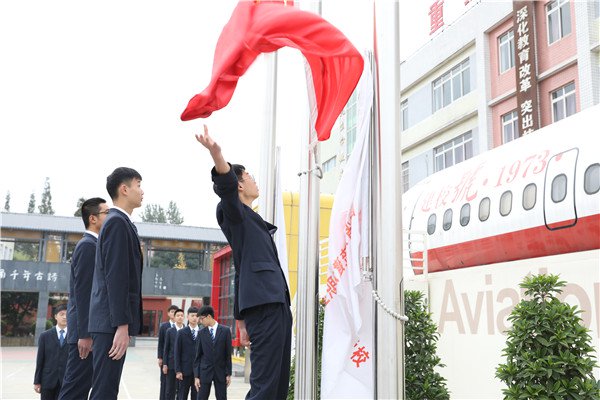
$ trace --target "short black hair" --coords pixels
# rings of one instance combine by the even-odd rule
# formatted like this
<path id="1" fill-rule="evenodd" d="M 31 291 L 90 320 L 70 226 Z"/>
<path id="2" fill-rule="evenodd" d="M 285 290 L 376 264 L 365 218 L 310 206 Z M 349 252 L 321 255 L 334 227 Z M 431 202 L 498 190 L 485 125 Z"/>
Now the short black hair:
<path id="1" fill-rule="evenodd" d="M 92 215 L 97 215 L 100 211 L 99 205 L 107 202 L 103 199 L 98 197 L 94 197 L 84 201 L 81 207 L 81 213 L 85 228 L 89 228 L 89 217 Z"/>
<path id="2" fill-rule="evenodd" d="M 173 304 L 169 306 L 167 311 L 175 310 L 179 309 L 179 307 Z"/>
<path id="3" fill-rule="evenodd" d="M 214 310 L 211 306 L 207 305 L 205 306 L 204 306 L 200 309 L 199 314 L 201 316 L 206 316 L 210 315 L 213 319 L 214 317 Z"/>
<path id="4" fill-rule="evenodd" d="M 193 313 L 198 314 L 198 308 L 194 306 L 192 306 L 188 308 L 188 311 L 187 309 L 188 314 Z"/>
<path id="5" fill-rule="evenodd" d="M 53 315 L 56 316 L 59 312 L 68 310 L 67 309 L 67 305 L 63 303 L 59 305 L 54 308 Z"/>
<path id="6" fill-rule="evenodd" d="M 245 168 L 243 165 L 239 164 L 231 164 L 231 167 L 233 170 L 238 179 L 239 180 L 243 179 L 243 173 L 245 172 Z"/>
<path id="7" fill-rule="evenodd" d="M 185 313 L 183 309 L 179 308 L 178 307 L 175 311 L 175 315 L 180 312 L 183 313 Z"/>
<path id="8" fill-rule="evenodd" d="M 135 170 L 131 168 L 123 167 L 119 167 L 114 170 L 107 178 L 106 188 L 110 196 L 113 200 L 117 199 L 118 195 L 118 190 L 120 185 L 124 183 L 128 185 L 130 184 L 131 180 L 135 179 L 142 180 L 141 175 Z"/>

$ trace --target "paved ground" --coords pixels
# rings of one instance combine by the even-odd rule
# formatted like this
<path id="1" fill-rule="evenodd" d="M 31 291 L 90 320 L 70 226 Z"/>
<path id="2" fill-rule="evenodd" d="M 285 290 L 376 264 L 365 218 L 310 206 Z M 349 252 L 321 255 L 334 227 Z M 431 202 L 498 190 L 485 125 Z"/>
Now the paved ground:
<path id="1" fill-rule="evenodd" d="M 141 346 L 133 347 L 128 350 L 119 392 L 119 399 L 158 399 L 159 387 L 159 371 L 156 361 L 156 344 L 150 344 Z M 17 399 L 39 399 L 39 395 L 33 391 L 33 380 L 37 347 L 1 347 L 1 380 L 0 399 L 4 400 Z M 228 398 L 234 400 L 244 398 L 249 388 L 249 384 L 245 383 L 243 375 L 233 377 L 232 382 L 228 390 Z M 243 366 L 234 364 L 234 372 L 242 372 Z M 214 400 L 214 387 L 210 398 Z"/>

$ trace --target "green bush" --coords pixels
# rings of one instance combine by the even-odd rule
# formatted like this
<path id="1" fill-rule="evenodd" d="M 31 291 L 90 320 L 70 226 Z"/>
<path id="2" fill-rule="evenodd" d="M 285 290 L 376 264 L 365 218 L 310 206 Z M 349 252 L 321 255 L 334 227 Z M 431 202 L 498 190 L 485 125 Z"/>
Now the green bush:
<path id="1" fill-rule="evenodd" d="M 527 299 L 523 299 L 513 310 L 508 319 L 513 325 L 508 331 L 507 346 L 503 352 L 507 362 L 497 367 L 496 377 L 506 384 L 507 388 L 502 390 L 506 399 L 587 399 L 600 399 L 600 383 L 593 377 L 593 369 L 596 365 L 594 353 L 589 332 L 581 323 L 580 310 L 576 307 L 560 301 L 556 296 L 566 284 L 555 275 L 538 275 L 526 277 L 520 287 L 524 288 Z"/>
<path id="2" fill-rule="evenodd" d="M 411 400 L 450 399 L 449 392 L 446 385 L 446 379 L 435 371 L 435 367 L 444 367 L 436 353 L 438 338 L 437 327 L 427 309 L 424 299 L 424 295 L 419 291 L 404 291 L 406 314 L 409 319 L 405 326 L 405 387 L 406 399 Z"/>

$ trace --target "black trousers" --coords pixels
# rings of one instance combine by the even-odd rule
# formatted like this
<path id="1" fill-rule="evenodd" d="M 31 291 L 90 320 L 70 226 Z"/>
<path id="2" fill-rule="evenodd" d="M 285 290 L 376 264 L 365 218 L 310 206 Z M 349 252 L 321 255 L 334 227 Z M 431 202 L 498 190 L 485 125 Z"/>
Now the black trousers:
<path id="1" fill-rule="evenodd" d="M 87 399 L 92 385 L 93 373 L 93 352 L 90 352 L 86 359 L 80 359 L 78 346 L 75 342 L 74 344 L 68 344 L 69 348 L 68 357 L 66 367 L 65 375 L 58 400 Z"/>
<path id="2" fill-rule="evenodd" d="M 179 381 L 179 387 L 178 400 L 187 400 L 189 394 L 191 391 L 191 400 L 197 400 L 197 392 L 194 383 L 194 375 L 187 375 L 189 376 L 184 375 L 182 381 Z"/>
<path id="3" fill-rule="evenodd" d="M 277 400 L 286 400 L 289 386 L 292 318 L 289 306 L 283 303 L 270 303 L 245 310 L 243 315 L 251 344 L 251 358 L 250 390 L 246 396 L 246 400 L 262 400 L 266 399 Z"/>
<path id="4" fill-rule="evenodd" d="M 92 388 L 90 400 L 117 400 L 121 376 L 126 354 L 119 360 L 114 360 L 109 358 L 108 354 L 113 342 L 114 334 L 98 333 L 92 333 L 93 343 L 93 375 Z"/>
<path id="5" fill-rule="evenodd" d="M 211 390 L 211 384 L 214 383 L 215 389 L 215 394 L 216 400 L 227 400 L 227 387 L 225 381 L 219 382 L 212 380 L 201 380 L 201 384 L 197 399 L 200 400 L 208 400 Z"/>
<path id="6" fill-rule="evenodd" d="M 165 400 L 175 400 L 178 394 L 180 386 L 180 381 L 176 379 L 176 374 L 174 368 L 168 368 L 168 372 L 165 376 Z"/>
<path id="7" fill-rule="evenodd" d="M 166 375 L 163 373 L 162 368 L 161 366 L 160 369 L 160 391 L 159 400 L 165 400 L 166 398 Z"/>
<path id="8" fill-rule="evenodd" d="M 41 400 L 54 400 L 58 399 L 59 393 L 61 389 L 61 385 L 59 381 L 56 387 L 49 389 L 44 389 L 43 387 L 41 388 L 40 397 Z"/>

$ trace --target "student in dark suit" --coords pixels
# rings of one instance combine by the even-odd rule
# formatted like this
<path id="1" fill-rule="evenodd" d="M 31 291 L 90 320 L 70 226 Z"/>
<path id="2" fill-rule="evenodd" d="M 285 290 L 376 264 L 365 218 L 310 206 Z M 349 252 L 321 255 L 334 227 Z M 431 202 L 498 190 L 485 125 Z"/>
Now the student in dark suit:
<path id="1" fill-rule="evenodd" d="M 181 309 L 177 309 L 174 314 L 175 322 L 175 326 L 168 329 L 165 335 L 165 341 L 163 357 L 163 374 L 166 375 L 166 381 L 165 400 L 174 400 L 178 394 L 180 383 L 176 378 L 175 367 L 175 346 L 177 334 L 178 331 L 184 328 L 183 322 L 184 318 L 184 311 Z"/>
<path id="2" fill-rule="evenodd" d="M 175 325 L 174 315 L 178 307 L 174 305 L 170 305 L 168 311 L 169 321 L 164 322 L 160 325 L 159 329 L 158 342 L 157 354 L 158 360 L 158 364 L 160 371 L 160 395 L 159 399 L 164 400 L 166 391 L 166 375 L 162 371 L 163 360 L 164 346 L 165 338 L 167 330 Z"/>
<path id="3" fill-rule="evenodd" d="M 232 351 L 231 336 L 231 331 L 229 327 L 218 323 L 214 318 L 214 311 L 212 307 L 208 306 L 203 306 L 200 311 L 200 316 L 201 324 L 205 327 L 200 332 L 196 355 L 194 365 L 195 385 L 198 391 L 198 400 L 207 400 L 210 394 L 211 386 L 214 382 L 216 399 L 221 400 L 227 400 L 227 387 L 231 384 L 232 366 L 231 355 Z"/>
<path id="4" fill-rule="evenodd" d="M 285 276 L 279 262 L 277 251 L 272 236 L 277 228 L 264 220 L 250 208 L 253 201 L 258 198 L 258 187 L 254 179 L 242 165 L 232 165 L 225 161 L 219 145 L 209 136 L 207 128 L 204 124 L 204 134 L 196 135 L 196 139 L 209 151 L 215 165 L 211 172 L 215 191 L 221 200 L 217 207 L 217 220 L 232 249 L 235 268 L 234 295 L 234 315 L 238 322 L 241 345 L 252 344 L 250 357 L 252 368 L 250 378 L 251 387 L 245 399 L 286 399 L 289 383 L 292 321 L 289 292 Z"/>
<path id="5" fill-rule="evenodd" d="M 67 325 L 67 308 L 64 304 L 56 307 L 54 311 L 54 317 L 57 322 L 56 326 L 42 333 L 39 337 L 36 364 L 36 368 L 34 376 L 34 391 L 41 394 L 41 400 L 53 400 L 57 399 L 61 388 L 65 371 L 68 353 L 68 347 L 66 344 L 66 339 L 68 330 Z"/>
<path id="6" fill-rule="evenodd" d="M 67 341 L 69 350 L 67 365 L 64 379 L 59 398 L 67 400 L 74 399 L 87 399 L 92 385 L 93 370 L 92 353 L 92 339 L 88 331 L 89 313 L 89 305 L 94 268 L 97 239 L 102 225 L 108 212 L 108 206 L 104 199 L 96 197 L 86 200 L 81 207 L 81 213 L 84 224 L 86 230 L 82 238 L 77 244 L 72 256 L 70 282 L 69 299 L 67 311 L 68 331 Z"/>
<path id="7" fill-rule="evenodd" d="M 188 326 L 182 329 L 177 332 L 174 352 L 174 356 L 176 379 L 180 381 L 180 388 L 178 396 L 178 400 L 187 400 L 188 394 L 191 390 L 191 400 L 196 400 L 197 396 L 197 391 L 194 382 L 194 360 L 196 353 L 196 348 L 199 328 L 198 327 L 198 309 L 195 307 L 190 307 L 187 314 Z"/>
<path id="8" fill-rule="evenodd" d="M 136 228 L 130 218 L 134 209 L 141 206 L 143 197 L 141 186 L 141 175 L 133 169 L 121 167 L 116 169 L 107 178 L 107 190 L 114 204 L 103 225 L 98 239 L 90 305 L 90 317 L 88 331 L 92 334 L 93 344 L 93 361 L 94 367 L 91 400 L 108 400 L 117 399 L 122 370 L 130 337 L 141 333 L 142 325 L 142 306 L 141 279 L 143 263 L 140 243 Z"/>

